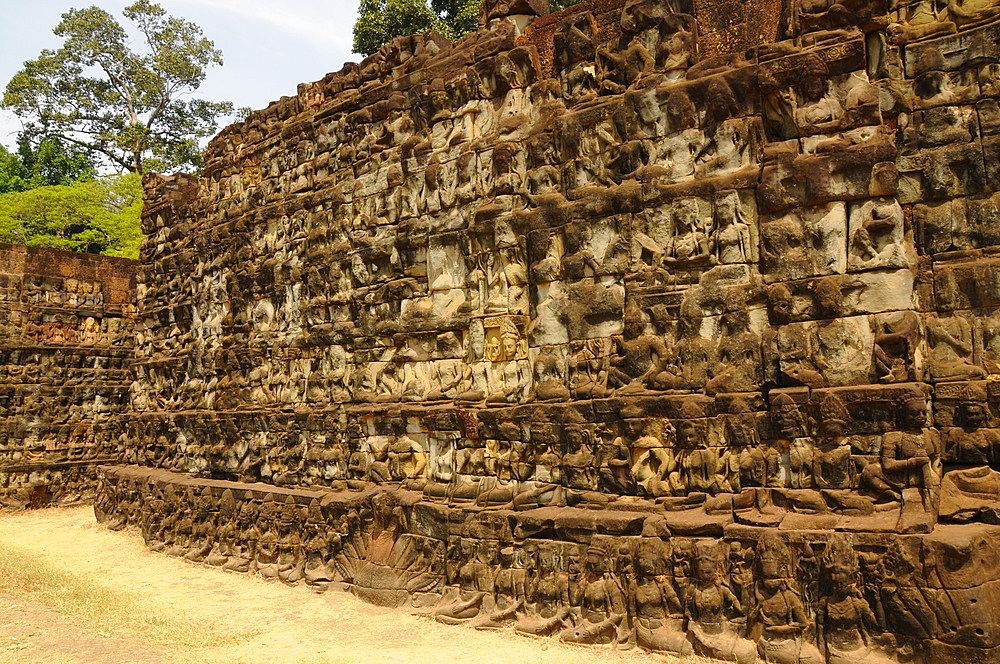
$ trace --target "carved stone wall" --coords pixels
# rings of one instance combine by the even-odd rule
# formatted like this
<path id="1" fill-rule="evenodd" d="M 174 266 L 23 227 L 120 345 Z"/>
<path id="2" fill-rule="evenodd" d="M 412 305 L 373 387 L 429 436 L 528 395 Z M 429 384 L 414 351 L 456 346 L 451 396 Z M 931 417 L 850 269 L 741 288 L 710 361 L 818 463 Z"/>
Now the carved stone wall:
<path id="1" fill-rule="evenodd" d="M 129 364 L 132 352 L 134 275 L 139 265 L 136 261 L 14 245 L 0 244 L 0 415 L 0 511 L 89 500 L 93 497 L 95 465 L 118 460 L 120 444 L 109 417 L 128 406 Z"/>
<path id="2" fill-rule="evenodd" d="M 484 29 L 454 45 L 434 34 L 403 38 L 225 130 L 210 145 L 202 178 L 147 176 L 146 241 L 138 289 L 142 324 L 124 455 L 128 466 L 107 467 L 98 515 L 114 524 L 139 524 L 155 547 L 196 560 L 323 587 L 336 582 L 375 602 L 420 604 L 441 621 L 746 662 L 986 662 L 1000 659 L 1000 403 L 1000 253 L 1000 110 L 1000 11 L 991 0 L 900 2 L 590 0 L 558 14 L 538 16 L 538 3 L 492 1 L 483 9 Z"/>

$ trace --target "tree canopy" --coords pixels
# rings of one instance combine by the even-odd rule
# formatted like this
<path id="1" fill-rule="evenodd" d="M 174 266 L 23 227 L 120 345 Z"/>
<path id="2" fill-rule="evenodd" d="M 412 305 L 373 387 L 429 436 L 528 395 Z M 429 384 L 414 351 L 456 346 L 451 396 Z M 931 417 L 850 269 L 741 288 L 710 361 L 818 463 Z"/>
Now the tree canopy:
<path id="1" fill-rule="evenodd" d="M 7 84 L 2 105 L 23 118 L 26 136 L 37 142 L 53 136 L 88 153 L 94 162 L 127 171 L 168 170 L 180 167 L 199 167 L 201 156 L 200 139 L 216 134 L 219 117 L 232 113 L 232 104 L 186 97 L 201 85 L 210 66 L 223 64 L 222 54 L 196 24 L 167 14 L 159 5 L 148 0 L 137 0 L 122 12 L 134 28 L 134 37 L 109 13 L 95 6 L 67 11 L 53 31 L 65 41 L 59 50 L 43 50 L 37 59 L 29 61 Z M 132 50 L 133 41 L 142 45 L 141 50 Z"/>
<path id="2" fill-rule="evenodd" d="M 31 246 L 39 246 L 133 258 L 138 257 L 139 245 L 142 239 L 140 220 L 142 205 L 141 177 L 136 173 L 94 179 L 66 185 L 44 186 L 21 192 L 0 194 L 0 241 Z"/>
<path id="3" fill-rule="evenodd" d="M 358 19 L 354 27 L 354 52 L 368 56 L 396 37 L 435 30 L 453 41 L 478 28 L 480 0 L 361 0 Z M 549 0 L 553 12 L 577 3 L 581 0 Z"/>
<path id="4" fill-rule="evenodd" d="M 66 143 L 57 137 L 46 137 L 34 147 L 23 135 L 16 150 L 12 153 L 0 145 L 0 194 L 24 191 L 38 187 L 56 185 L 68 185 L 78 181 L 91 179 L 96 176 L 96 171 L 86 152 L 80 148 Z"/>

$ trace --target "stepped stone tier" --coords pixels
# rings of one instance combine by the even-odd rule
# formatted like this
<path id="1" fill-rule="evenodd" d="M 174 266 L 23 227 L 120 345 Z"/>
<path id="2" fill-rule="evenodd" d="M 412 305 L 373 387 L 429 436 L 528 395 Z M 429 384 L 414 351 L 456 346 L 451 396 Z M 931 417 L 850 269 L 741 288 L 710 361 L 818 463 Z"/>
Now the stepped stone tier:
<path id="1" fill-rule="evenodd" d="M 96 512 L 109 526 L 138 525 L 153 548 L 195 561 L 422 610 L 442 622 L 738 662 L 971 664 L 1000 662 L 1000 7 L 991 0 L 590 0 L 553 15 L 537 0 L 484 2 L 481 30 L 454 44 L 433 33 L 402 38 L 224 130 L 209 146 L 202 176 L 148 176 L 136 370 L 121 462 L 103 467 Z"/>
<path id="2" fill-rule="evenodd" d="M 40 248 L 0 244 L 0 459 L 0 511 L 78 502 L 93 498 L 95 465 L 118 460 L 120 449 L 119 432 L 115 430 L 110 415 L 121 412 L 129 404 L 129 364 L 132 353 L 136 261 Z"/>

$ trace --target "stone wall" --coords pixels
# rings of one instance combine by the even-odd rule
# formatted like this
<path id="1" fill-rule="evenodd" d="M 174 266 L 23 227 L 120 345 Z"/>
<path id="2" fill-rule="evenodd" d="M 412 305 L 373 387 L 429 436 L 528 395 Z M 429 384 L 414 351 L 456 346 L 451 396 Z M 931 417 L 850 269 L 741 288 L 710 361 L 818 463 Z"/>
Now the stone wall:
<path id="1" fill-rule="evenodd" d="M 129 368 L 133 342 L 132 335 L 134 276 L 138 265 L 136 261 L 39 248 L 0 244 L 0 415 L 0 511 L 78 502 L 93 498 L 95 464 L 117 460 L 120 443 L 109 418 L 128 404 Z"/>
<path id="2" fill-rule="evenodd" d="M 550 16 L 533 0 L 492 0 L 483 8 L 484 29 L 454 45 L 434 34 L 403 38 L 223 131 L 210 145 L 202 178 L 148 176 L 134 410 L 126 418 L 125 465 L 105 468 L 98 515 L 114 525 L 140 524 L 153 547 L 194 560 L 322 587 L 339 584 L 375 602 L 420 604 L 446 622 L 746 662 L 988 662 L 1000 657 L 1000 564 L 995 543 L 1000 519 L 1000 312 L 997 218 L 1000 204 L 1000 11 L 990 0 L 892 2 L 592 0 Z"/>

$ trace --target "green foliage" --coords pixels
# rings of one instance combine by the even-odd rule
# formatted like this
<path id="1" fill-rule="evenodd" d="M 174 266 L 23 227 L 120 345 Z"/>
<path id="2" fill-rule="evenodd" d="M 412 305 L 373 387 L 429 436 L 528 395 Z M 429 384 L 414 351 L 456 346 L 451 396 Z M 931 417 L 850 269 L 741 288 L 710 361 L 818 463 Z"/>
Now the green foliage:
<path id="1" fill-rule="evenodd" d="M 354 27 L 354 51 L 367 56 L 375 52 L 394 37 L 423 32 L 437 28 L 439 21 L 424 0 L 361 0 L 358 19 Z"/>
<path id="2" fill-rule="evenodd" d="M 361 0 L 358 19 L 354 27 L 354 52 L 368 56 L 396 37 L 435 30 L 453 41 L 478 28 L 480 0 Z M 558 11 L 576 3 L 581 0 L 550 0 L 551 11 Z"/>
<path id="3" fill-rule="evenodd" d="M 0 195 L 0 241 L 31 246 L 41 246 L 114 256 L 136 258 L 142 238 L 140 220 L 142 205 L 141 177 L 137 174 L 127 174 L 79 182 L 68 185 L 45 186 L 25 191 Z"/>
<path id="4" fill-rule="evenodd" d="M 195 24 L 167 14 L 159 5 L 148 0 L 137 0 L 122 12 L 139 33 L 131 37 L 111 14 L 95 6 L 67 11 L 53 32 L 65 40 L 59 50 L 44 50 L 37 59 L 29 61 L 8 83 L 2 104 L 26 121 L 26 134 L 34 139 L 56 136 L 87 151 L 95 161 L 133 172 L 200 166 L 199 139 L 215 134 L 219 117 L 232 113 L 232 104 L 186 98 L 202 84 L 208 67 L 222 64 L 222 54 Z M 135 41 L 143 45 L 141 52 L 131 49 Z"/>
<path id="5" fill-rule="evenodd" d="M 45 138 L 35 147 L 22 135 L 16 152 L 12 153 L 0 145 L 0 194 L 23 191 L 41 186 L 68 185 L 81 180 L 92 179 L 96 174 L 94 167 L 85 151 L 78 147 L 70 145 L 56 137 Z"/>

